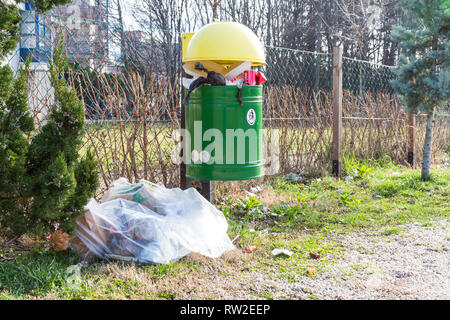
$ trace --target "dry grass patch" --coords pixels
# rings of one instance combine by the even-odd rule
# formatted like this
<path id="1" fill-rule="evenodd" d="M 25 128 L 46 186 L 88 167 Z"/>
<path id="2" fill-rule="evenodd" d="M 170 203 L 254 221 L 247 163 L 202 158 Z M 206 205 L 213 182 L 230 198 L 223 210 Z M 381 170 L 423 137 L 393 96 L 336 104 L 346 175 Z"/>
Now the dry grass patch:
<path id="1" fill-rule="evenodd" d="M 292 205 L 298 202 L 295 195 L 288 193 L 275 191 L 267 182 L 262 181 L 262 178 L 255 181 L 252 180 L 248 181 L 228 181 L 218 182 L 215 189 L 218 200 L 223 199 L 230 196 L 235 199 L 242 199 L 249 196 L 249 192 L 255 194 L 260 201 L 266 206 L 270 208 L 278 205 L 283 202 Z"/>
<path id="2" fill-rule="evenodd" d="M 268 187 L 259 192 L 258 195 L 258 199 L 265 205 L 270 208 L 278 206 L 283 202 L 288 204 L 289 205 L 294 205 L 298 204 L 298 201 L 294 194 L 288 193 L 283 193 L 277 192 L 270 187 Z"/>
<path id="3" fill-rule="evenodd" d="M 223 253 L 220 257 L 216 258 L 212 258 L 202 255 L 198 253 L 192 253 L 184 257 L 183 261 L 187 263 L 194 263 L 199 264 L 205 266 L 213 266 L 222 267 L 226 265 L 239 265 L 243 263 L 248 260 L 248 256 L 239 249 L 233 249 L 235 250 L 230 250 Z"/>

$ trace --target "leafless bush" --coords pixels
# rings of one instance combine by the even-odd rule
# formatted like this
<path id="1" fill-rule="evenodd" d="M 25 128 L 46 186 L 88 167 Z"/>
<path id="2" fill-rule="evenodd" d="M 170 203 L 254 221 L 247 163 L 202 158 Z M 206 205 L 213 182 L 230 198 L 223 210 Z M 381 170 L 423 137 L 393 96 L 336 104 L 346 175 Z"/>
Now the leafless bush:
<path id="1" fill-rule="evenodd" d="M 289 86 L 269 87 L 265 89 L 265 127 L 279 128 L 280 142 L 280 173 L 295 172 L 301 172 L 305 174 L 318 175 L 330 171 L 331 161 L 332 119 L 332 97 L 330 92 L 322 91 L 314 92 L 307 88 L 296 88 Z M 397 96 L 381 92 L 377 93 L 366 92 L 363 96 L 345 90 L 343 97 L 343 149 L 345 153 L 352 153 L 358 159 L 378 159 L 387 155 L 394 161 L 401 164 L 406 164 L 408 148 L 407 115 Z M 450 133 L 448 122 L 448 117 L 438 117 L 435 121 L 435 129 L 433 139 L 433 162 L 439 153 L 447 149 Z M 416 142 L 415 165 L 420 167 L 421 152 L 423 145 L 425 122 L 419 114 L 416 126 Z"/>
<path id="2" fill-rule="evenodd" d="M 125 76 L 113 74 L 107 77 L 103 74 L 99 74 L 94 80 L 87 73 L 79 72 L 71 75 L 72 84 L 78 83 L 77 91 L 85 104 L 88 118 L 86 122 L 86 147 L 93 147 L 99 161 L 102 180 L 105 188 L 114 180 L 120 177 L 125 177 L 131 181 L 137 181 L 142 178 L 169 186 L 176 186 L 179 180 L 177 166 L 173 164 L 170 156 L 175 143 L 172 138 L 173 130 L 179 128 L 179 120 L 177 116 L 178 96 L 177 84 L 165 77 L 157 76 L 145 78 L 136 73 L 130 73 Z"/>
<path id="3" fill-rule="evenodd" d="M 171 154 L 175 145 L 172 134 L 181 125 L 177 111 L 180 104 L 178 83 L 166 77 L 154 76 L 147 78 L 135 73 L 123 74 L 99 74 L 95 76 L 82 71 L 70 73 L 68 79 L 85 105 L 87 117 L 86 124 L 85 149 L 92 147 L 99 161 L 102 184 L 102 193 L 116 178 L 125 177 L 132 181 L 137 181 L 142 178 L 171 187 L 179 186 L 179 166 L 172 162 Z M 287 86 L 266 86 L 264 90 L 264 127 L 270 129 L 278 129 L 279 139 L 280 173 L 299 172 L 305 175 L 316 176 L 331 171 L 332 114 L 332 96 L 330 92 Z M 366 93 L 363 97 L 348 91 L 344 91 L 343 102 L 343 149 L 361 159 L 382 157 L 387 154 L 396 162 L 405 164 L 407 157 L 407 133 L 406 113 L 395 95 L 380 93 L 374 94 Z M 436 118 L 434 137 L 433 160 L 439 152 L 448 148 L 449 135 L 448 118 Z M 416 164 L 420 165 L 421 152 L 425 122 L 419 115 L 416 126 Z"/>
<path id="4" fill-rule="evenodd" d="M 375 94 L 368 92 L 361 96 L 353 94 L 345 90 L 343 98 L 343 140 L 344 152 L 353 153 L 357 158 L 368 159 L 366 158 L 377 159 L 387 154 L 394 160 L 400 163 L 404 163 L 407 158 L 407 130 L 406 115 L 396 96 L 390 94 L 380 93 Z"/>
<path id="5" fill-rule="evenodd" d="M 270 87 L 265 90 L 265 126 L 279 129 L 280 161 L 280 169 L 281 173 L 291 172 L 295 171 L 313 175 L 320 174 L 328 169 L 328 164 L 331 154 L 331 96 L 329 93 L 320 91 L 315 93 L 308 89 L 289 86 Z"/>
<path id="6" fill-rule="evenodd" d="M 448 114 L 441 115 L 438 113 L 435 118 L 433 130 L 432 155 L 432 163 L 436 163 L 438 155 L 442 152 L 449 152 L 450 148 L 450 118 Z M 422 162 L 422 157 L 424 144 L 426 123 L 426 116 L 419 114 L 416 118 L 416 124 L 415 157 L 414 162 L 416 167 L 420 167 Z"/>

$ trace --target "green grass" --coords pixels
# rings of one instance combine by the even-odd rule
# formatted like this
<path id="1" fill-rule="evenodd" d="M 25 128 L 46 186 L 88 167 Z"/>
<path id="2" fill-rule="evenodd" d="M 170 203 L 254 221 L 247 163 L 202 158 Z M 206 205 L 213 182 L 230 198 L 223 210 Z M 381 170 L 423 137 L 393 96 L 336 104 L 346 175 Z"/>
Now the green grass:
<path id="1" fill-rule="evenodd" d="M 25 294 L 35 295 L 36 296 L 46 294 L 52 291 L 64 290 L 68 289 L 67 281 L 71 274 L 66 271 L 67 267 L 72 264 L 78 262 L 78 257 L 73 253 L 68 251 L 61 253 L 33 253 L 18 257 L 14 260 L 0 263 L 0 294 L 12 297 L 19 297 Z"/>
<path id="2" fill-rule="evenodd" d="M 57 299 L 113 299 L 124 298 L 144 299 L 148 298 L 159 299 L 176 299 L 176 292 L 165 290 L 148 290 L 149 284 L 159 281 L 164 278 L 187 273 L 199 269 L 199 265 L 191 262 L 181 261 L 167 265 L 150 265 L 134 266 L 121 262 L 103 262 L 95 263 L 87 267 L 82 267 L 78 276 L 72 272 L 68 272 L 68 267 L 80 262 L 76 254 L 70 251 L 55 253 L 27 254 L 14 260 L 0 263 L 0 299 L 25 299 L 34 298 Z"/>
<path id="3" fill-rule="evenodd" d="M 312 180 L 308 186 L 290 185 L 278 179 L 272 181 L 272 186 L 276 192 L 290 192 L 298 198 L 298 206 L 280 206 L 272 210 L 280 213 L 280 217 L 293 217 L 284 222 L 293 225 L 300 225 L 317 230 L 334 228 L 347 229 L 366 227 L 379 227 L 389 224 L 395 225 L 415 221 L 426 222 L 438 216 L 448 217 L 450 209 L 448 208 L 450 175 L 449 170 L 434 172 L 430 181 L 422 182 L 419 171 L 405 168 L 385 169 L 374 169 L 371 179 L 365 180 L 358 180 L 347 182 L 329 177 Z M 284 223 L 282 218 L 279 223 Z"/>
<path id="4" fill-rule="evenodd" d="M 314 277 L 315 275 L 307 272 L 307 268 L 314 267 L 317 273 L 323 271 L 327 265 L 334 262 L 341 252 L 341 248 L 338 244 L 319 233 L 305 234 L 287 233 L 289 234 L 278 234 L 268 236 L 262 243 L 267 249 L 265 253 L 261 258 L 258 267 L 268 273 L 272 279 L 280 278 L 284 278 L 291 282 L 295 281 L 298 276 L 305 276 Z M 292 257 L 282 256 L 278 256 L 274 257 L 269 253 L 275 248 L 282 248 L 287 249 L 293 252 Z M 312 259 L 308 253 L 320 254 L 320 259 Z"/>
<path id="5" fill-rule="evenodd" d="M 274 277 L 284 277 L 293 282 L 299 276 L 305 275 L 305 268 L 314 265 L 318 273 L 326 269 L 327 265 L 334 262 L 341 252 L 340 246 L 332 241 L 329 236 L 344 233 L 366 230 L 372 230 L 383 236 L 399 235 L 403 232 L 401 225 L 413 222 L 420 222 L 422 226 L 431 225 L 435 219 L 450 219 L 449 197 L 450 173 L 448 169 L 434 172 L 430 181 L 425 182 L 421 180 L 419 171 L 396 166 L 391 163 L 387 167 L 373 166 L 363 170 L 371 174 L 360 174 L 348 182 L 330 177 L 315 179 L 303 184 L 276 178 L 269 181 L 274 194 L 288 194 L 297 201 L 290 204 L 281 202 L 270 208 L 254 197 L 234 200 L 228 197 L 223 209 L 230 222 L 232 238 L 239 235 L 239 244 L 244 247 L 254 244 L 266 251 L 259 258 L 259 263 L 255 268 L 267 271 Z M 272 249 L 282 247 L 295 252 L 291 258 L 274 259 L 269 253 Z M 320 260 L 311 260 L 307 254 L 311 252 L 322 254 Z M 258 230 L 269 230 L 274 233 L 258 233 Z"/>
<path id="6" fill-rule="evenodd" d="M 244 283 L 252 283 L 251 272 L 261 272 L 273 279 L 280 278 L 295 282 L 299 277 L 316 277 L 307 269 L 314 267 L 317 274 L 323 272 L 341 256 L 343 249 L 335 239 L 341 234 L 358 231 L 369 231 L 388 240 L 390 236 L 401 235 L 405 230 L 403 224 L 418 222 L 424 227 L 432 225 L 436 219 L 450 220 L 450 169 L 434 170 L 430 181 L 421 181 L 419 171 L 396 166 L 389 162 L 381 166 L 374 163 L 364 163 L 348 160 L 346 170 L 356 173 L 352 181 L 338 180 L 332 177 L 313 179 L 302 184 L 277 177 L 269 180 L 266 188 L 275 195 L 289 196 L 290 201 L 282 201 L 265 204 L 258 196 L 239 199 L 229 196 L 218 206 L 224 213 L 229 223 L 229 236 L 248 259 L 240 264 L 215 265 L 199 261 L 181 260 L 168 265 L 129 265 L 124 263 L 96 262 L 82 269 L 75 286 L 70 284 L 71 277 L 66 268 L 79 262 L 78 257 L 72 252 L 52 253 L 37 249 L 30 252 L 0 252 L 7 260 L 0 260 L 0 299 L 13 299 L 42 298 L 49 299 L 182 299 L 187 292 L 199 292 L 210 285 L 211 278 L 220 279 L 231 276 Z M 262 291 L 252 292 L 252 296 L 272 299 L 276 294 L 269 289 L 264 287 Z M 293 252 L 292 257 L 272 256 L 271 251 L 276 248 L 284 248 Z M 363 265 L 352 265 L 347 272 L 349 277 L 370 267 Z M 249 245 L 256 245 L 256 250 L 251 253 L 245 252 Z M 309 252 L 320 254 L 320 259 L 311 258 Z M 190 285 L 192 274 L 196 276 L 195 285 Z M 220 298 L 209 294 L 207 298 Z M 320 298 L 310 294 L 311 299 Z"/>
<path id="7" fill-rule="evenodd" d="M 400 234 L 402 230 L 403 229 L 395 227 L 391 227 L 386 229 L 379 233 L 382 235 L 388 236 L 391 235 Z"/>

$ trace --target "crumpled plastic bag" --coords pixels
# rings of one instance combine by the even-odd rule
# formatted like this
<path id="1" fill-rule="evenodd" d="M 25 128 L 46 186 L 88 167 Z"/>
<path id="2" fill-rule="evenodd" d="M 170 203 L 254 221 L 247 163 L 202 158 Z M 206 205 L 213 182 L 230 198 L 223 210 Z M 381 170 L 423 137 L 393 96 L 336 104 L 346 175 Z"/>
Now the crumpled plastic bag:
<path id="1" fill-rule="evenodd" d="M 190 253 L 195 252 L 213 258 L 218 257 L 226 251 L 235 249 L 227 234 L 228 225 L 222 213 L 204 198 L 193 188 L 182 190 L 178 188 L 170 189 L 142 180 L 136 184 L 130 184 L 126 179 L 122 178 L 115 182 L 99 204 L 94 198 L 86 206 L 86 213 L 78 219 L 72 246 L 82 258 L 89 260 L 95 256 L 106 259 L 117 259 L 144 263 L 165 264 L 175 261 Z"/>
<path id="2" fill-rule="evenodd" d="M 161 205 L 161 200 L 164 199 L 164 193 L 167 193 L 167 190 L 171 190 L 164 187 L 142 179 L 137 183 L 133 184 L 129 183 L 126 178 L 119 178 L 118 180 L 114 181 L 101 200 L 102 203 L 116 199 L 123 199 L 133 201 L 141 204 L 146 207 L 155 211 L 158 208 L 156 207 Z"/>

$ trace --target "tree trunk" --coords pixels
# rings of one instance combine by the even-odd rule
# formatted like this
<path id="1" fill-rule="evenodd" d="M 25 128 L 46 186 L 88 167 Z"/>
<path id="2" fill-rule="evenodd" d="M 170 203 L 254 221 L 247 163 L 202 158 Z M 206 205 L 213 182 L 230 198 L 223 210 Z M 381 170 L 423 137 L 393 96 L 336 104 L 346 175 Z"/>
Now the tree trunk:
<path id="1" fill-rule="evenodd" d="M 428 114 L 426 130 L 425 141 L 423 152 L 422 169 L 422 180 L 426 181 L 430 179 L 431 154 L 432 146 L 433 125 L 434 119 L 434 111 L 433 111 Z"/>

